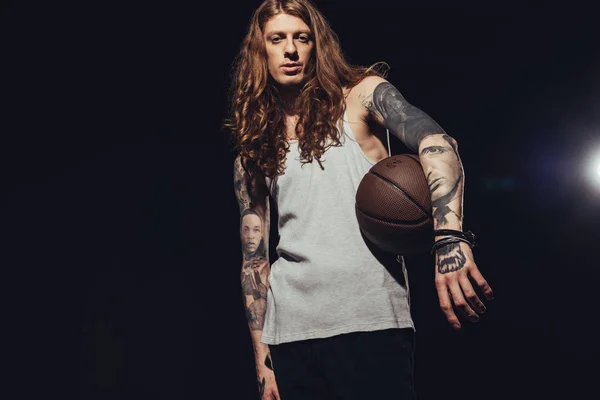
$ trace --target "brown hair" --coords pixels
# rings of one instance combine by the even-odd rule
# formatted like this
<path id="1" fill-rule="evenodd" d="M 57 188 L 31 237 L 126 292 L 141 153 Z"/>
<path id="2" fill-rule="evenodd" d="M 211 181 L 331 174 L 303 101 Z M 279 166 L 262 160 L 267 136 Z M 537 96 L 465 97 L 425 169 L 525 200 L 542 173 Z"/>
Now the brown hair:
<path id="1" fill-rule="evenodd" d="M 272 177 L 283 173 L 285 156 L 289 148 L 285 133 L 285 117 L 277 89 L 268 73 L 263 33 L 266 22 L 275 15 L 283 13 L 299 18 L 310 27 L 315 43 L 313 61 L 308 70 L 308 78 L 295 102 L 300 115 L 296 127 L 302 163 L 312 162 L 314 158 L 322 166 L 320 159 L 329 146 L 340 144 L 337 122 L 344 112 L 343 87 L 353 88 L 366 75 L 385 75 L 377 69 L 386 63 L 377 63 L 369 67 L 350 65 L 345 58 L 337 36 L 325 18 L 309 0 L 265 0 L 254 12 L 240 50 L 233 64 L 231 80 L 229 116 L 222 125 L 229 129 L 233 143 L 246 169 L 250 172 L 262 172 L 265 176 Z"/>

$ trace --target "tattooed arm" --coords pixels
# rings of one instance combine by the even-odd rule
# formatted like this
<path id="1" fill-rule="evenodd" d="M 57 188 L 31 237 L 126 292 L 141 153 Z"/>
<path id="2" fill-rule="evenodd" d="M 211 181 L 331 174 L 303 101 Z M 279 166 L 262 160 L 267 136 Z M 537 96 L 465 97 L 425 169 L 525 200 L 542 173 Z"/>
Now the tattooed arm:
<path id="1" fill-rule="evenodd" d="M 411 150 L 417 153 L 430 189 L 434 222 L 434 229 L 452 229 L 462 231 L 462 218 L 464 174 L 456 140 L 451 137 L 429 116 L 423 111 L 407 102 L 400 92 L 387 80 L 377 77 L 368 77 L 361 82 L 358 94 L 361 103 L 366 110 L 366 118 L 377 122 L 397 137 Z M 460 322 L 454 312 L 453 305 L 470 321 L 475 322 L 486 309 L 473 288 L 470 278 L 474 280 L 488 299 L 492 299 L 492 290 L 476 266 L 470 247 L 462 242 L 444 246 L 436 252 L 436 284 L 441 308 L 450 324 L 456 329 L 460 328 Z M 439 235 L 436 240 L 444 237 Z"/>
<path id="2" fill-rule="evenodd" d="M 240 235 L 242 246 L 242 262 L 241 281 L 243 305 L 247 319 L 254 351 L 259 394 L 261 399 L 279 399 L 268 345 L 260 342 L 266 313 L 268 282 L 270 267 L 268 256 L 269 226 L 269 206 L 268 193 L 264 180 L 257 177 L 252 178 L 243 167 L 239 156 L 234 163 L 234 189 L 239 206 L 240 214 Z"/>

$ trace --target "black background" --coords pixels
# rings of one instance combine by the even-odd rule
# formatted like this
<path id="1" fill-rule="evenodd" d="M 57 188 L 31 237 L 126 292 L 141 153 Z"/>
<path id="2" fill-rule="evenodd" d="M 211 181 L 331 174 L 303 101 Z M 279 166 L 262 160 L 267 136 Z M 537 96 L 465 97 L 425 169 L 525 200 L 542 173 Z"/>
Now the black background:
<path id="1" fill-rule="evenodd" d="M 84 399 L 128 399 L 257 398 L 251 342 L 241 304 L 238 212 L 232 188 L 232 153 L 220 122 L 226 116 L 228 73 L 257 1 L 202 3 L 112 1 L 60 2 L 5 2 L 0 22 L 2 81 L 1 135 L 3 272 L 6 348 L 4 359 L 11 369 L 6 382 L 16 384 L 23 399 L 30 391 Z M 316 1 L 340 38 L 345 54 L 354 65 L 385 61 L 392 67 L 388 77 L 410 101 L 431 115 L 458 141 L 465 170 L 465 227 L 479 236 L 474 259 L 496 293 L 486 317 L 456 333 L 448 327 L 437 305 L 431 261 L 427 256 L 408 259 L 413 300 L 413 314 L 417 327 L 416 376 L 420 399 L 582 398 L 594 389 L 598 357 L 596 292 L 599 278 L 597 256 L 600 191 L 587 178 L 589 158 L 600 151 L 600 53 L 597 19 L 591 7 L 582 9 L 572 2 L 555 8 L 502 2 L 491 7 L 469 2 Z"/>

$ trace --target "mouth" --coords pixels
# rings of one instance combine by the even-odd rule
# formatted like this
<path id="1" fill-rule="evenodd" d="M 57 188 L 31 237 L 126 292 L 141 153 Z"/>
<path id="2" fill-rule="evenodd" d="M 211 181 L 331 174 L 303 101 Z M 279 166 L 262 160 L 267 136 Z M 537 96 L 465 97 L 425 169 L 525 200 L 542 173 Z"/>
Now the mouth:
<path id="1" fill-rule="evenodd" d="M 286 73 L 295 73 L 299 72 L 302 68 L 302 65 L 297 63 L 285 63 L 287 64 L 283 64 L 280 68 Z"/>
<path id="2" fill-rule="evenodd" d="M 439 188 L 439 187 L 444 183 L 439 181 L 443 179 L 441 176 L 430 183 L 431 191 L 432 192 L 433 192 Z"/>

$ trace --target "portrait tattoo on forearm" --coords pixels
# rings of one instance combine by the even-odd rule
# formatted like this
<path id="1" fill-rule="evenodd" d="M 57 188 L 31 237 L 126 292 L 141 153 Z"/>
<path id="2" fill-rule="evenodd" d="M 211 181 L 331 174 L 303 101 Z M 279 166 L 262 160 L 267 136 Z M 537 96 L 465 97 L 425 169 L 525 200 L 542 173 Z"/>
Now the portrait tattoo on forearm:
<path id="1" fill-rule="evenodd" d="M 457 271 L 463 268 L 466 262 L 466 258 L 463 252 L 460 247 L 459 243 L 454 243 L 440 248 L 436 251 L 437 257 L 437 262 L 438 272 L 442 274 Z"/>
<path id="2" fill-rule="evenodd" d="M 269 209 L 268 200 L 264 200 L 264 205 L 261 201 L 262 207 L 258 207 L 254 200 L 257 195 L 250 184 L 250 179 L 237 160 L 234 170 L 234 186 L 241 210 L 240 225 L 240 235 L 242 246 L 243 261 L 241 279 L 244 309 L 251 330 L 262 330 L 264 325 L 268 286 L 268 276 L 270 269 L 267 246 L 269 221 Z"/>
<path id="3" fill-rule="evenodd" d="M 455 144 L 452 138 L 445 133 L 442 137 L 448 146 L 435 145 L 426 147 L 422 149 L 420 154 L 427 170 L 427 180 L 432 199 L 433 216 L 439 227 L 448 223 L 446 216 L 453 212 L 461 221 L 462 217 L 462 210 L 453 211 L 449 206 L 450 202 L 454 199 L 457 194 L 461 195 L 463 191 L 459 192 L 462 188 L 463 178 L 462 164 Z"/>
<path id="4" fill-rule="evenodd" d="M 262 330 L 266 311 L 267 289 L 267 283 L 268 273 L 270 269 L 265 244 L 264 223 L 258 212 L 251 208 L 246 210 L 242 213 L 241 222 L 241 235 L 244 260 L 242 270 L 241 278 L 246 310 L 246 315 L 252 330 Z"/>
<path id="5" fill-rule="evenodd" d="M 374 90 L 372 95 L 361 99 L 362 104 L 377 118 L 383 122 L 385 127 L 397 137 L 410 149 L 416 153 L 418 149 L 420 141 L 425 137 L 432 134 L 440 134 L 445 132 L 430 116 L 418 108 L 410 104 L 392 84 L 388 82 L 381 82 Z"/>

